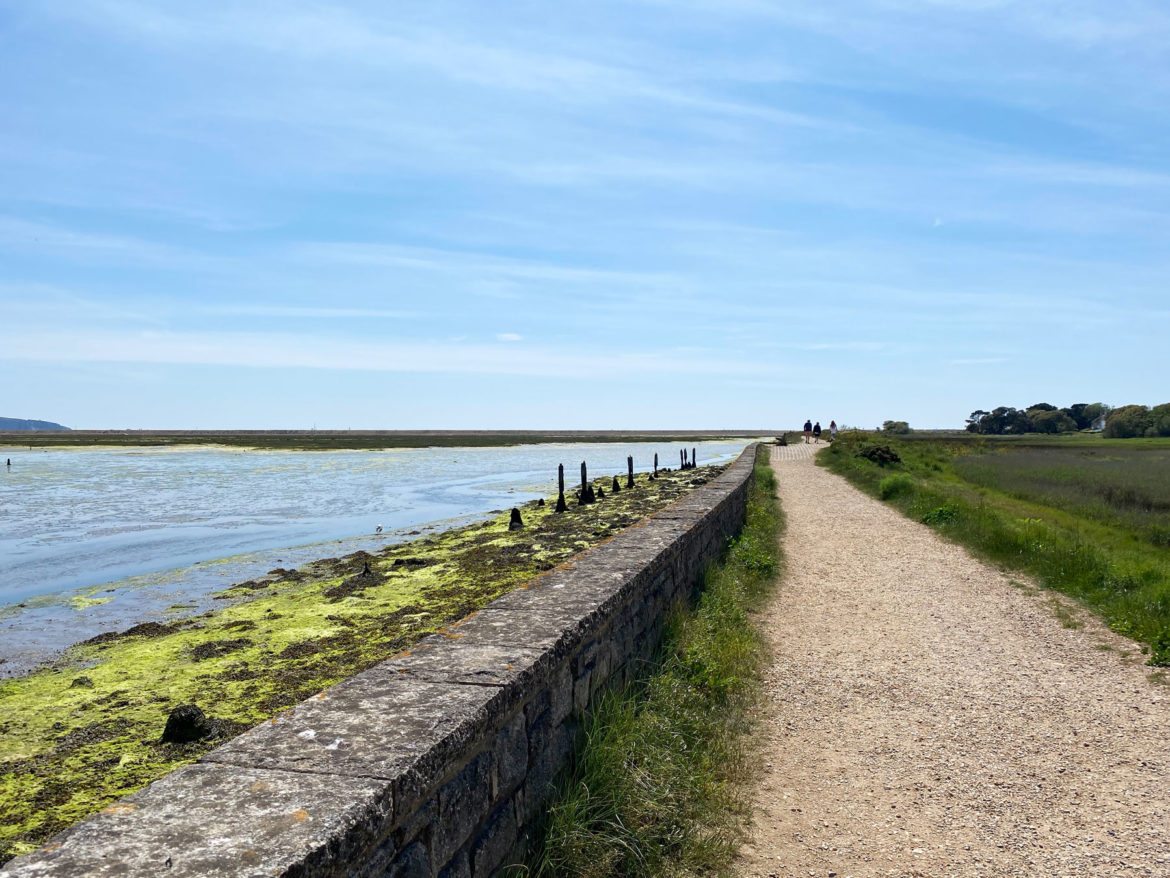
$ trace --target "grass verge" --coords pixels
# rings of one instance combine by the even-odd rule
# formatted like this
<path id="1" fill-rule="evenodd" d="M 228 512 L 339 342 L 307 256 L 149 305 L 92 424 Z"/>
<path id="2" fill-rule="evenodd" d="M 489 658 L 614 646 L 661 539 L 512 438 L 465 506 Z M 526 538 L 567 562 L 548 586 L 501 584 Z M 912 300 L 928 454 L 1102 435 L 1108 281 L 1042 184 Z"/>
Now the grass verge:
<path id="1" fill-rule="evenodd" d="M 1067 499 L 1070 483 L 1082 493 L 1104 477 L 1100 462 L 1088 456 L 1076 461 L 1036 459 L 1025 466 L 1007 465 L 993 456 L 1020 451 L 972 441 L 900 441 L 846 433 L 818 456 L 818 462 L 875 496 L 999 565 L 1028 573 L 1044 586 L 1069 595 L 1102 616 L 1113 630 L 1143 643 L 1151 665 L 1170 665 L 1170 550 L 1155 541 L 1145 520 L 1129 525 L 1120 508 L 1107 516 L 1095 506 Z M 1114 492 L 1128 503 L 1129 493 Z M 993 468 L 996 481 L 985 474 Z"/>
<path id="2" fill-rule="evenodd" d="M 511 875 L 538 878 L 550 876 L 648 876 L 726 873 L 741 838 L 747 807 L 738 790 L 746 768 L 747 710 L 759 693 L 759 669 L 766 653 L 749 617 L 769 593 L 781 566 L 777 537 L 783 522 L 765 446 L 757 451 L 745 526 L 719 563 L 707 571 L 694 609 L 679 609 L 670 620 L 656 659 L 634 685 L 601 696 L 585 722 L 583 747 L 549 809 L 539 833 L 540 840 L 527 865 L 513 868 Z"/>

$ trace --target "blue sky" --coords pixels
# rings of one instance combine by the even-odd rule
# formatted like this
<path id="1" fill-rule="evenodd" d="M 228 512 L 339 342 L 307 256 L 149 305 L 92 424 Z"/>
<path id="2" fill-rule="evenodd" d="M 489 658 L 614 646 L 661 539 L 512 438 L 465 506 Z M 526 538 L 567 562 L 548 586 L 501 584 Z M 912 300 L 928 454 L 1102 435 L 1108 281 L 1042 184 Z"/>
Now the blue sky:
<path id="1" fill-rule="evenodd" d="M 877 2 L 694 0 L 675 2 L 183 3 L 67 0 L 0 7 L 0 413 L 93 428 L 721 428 L 794 426 L 808 417 L 869 427 L 891 417 L 919 426 L 958 427 L 971 409 L 1048 402 L 1160 403 L 1169 399 L 1170 331 L 1170 7 L 1141 0 L 884 0 Z"/>

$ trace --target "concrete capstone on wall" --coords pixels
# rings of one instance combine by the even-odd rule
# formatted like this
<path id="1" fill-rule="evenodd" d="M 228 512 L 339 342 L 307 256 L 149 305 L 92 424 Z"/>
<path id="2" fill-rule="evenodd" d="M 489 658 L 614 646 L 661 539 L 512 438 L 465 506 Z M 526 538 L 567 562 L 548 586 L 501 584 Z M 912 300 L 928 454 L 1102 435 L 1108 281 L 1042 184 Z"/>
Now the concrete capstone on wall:
<path id="1" fill-rule="evenodd" d="M 755 452 L 753 444 L 721 476 L 639 524 L 417 645 L 408 654 L 371 668 L 303 702 L 60 834 L 51 843 L 0 868 L 0 878 L 163 875 L 184 878 L 263 876 L 381 876 L 396 878 L 491 876 L 507 864 L 552 791 L 552 783 L 571 759 L 581 719 L 599 690 L 626 682 L 658 645 L 668 608 L 691 595 L 703 568 L 742 527 Z"/>

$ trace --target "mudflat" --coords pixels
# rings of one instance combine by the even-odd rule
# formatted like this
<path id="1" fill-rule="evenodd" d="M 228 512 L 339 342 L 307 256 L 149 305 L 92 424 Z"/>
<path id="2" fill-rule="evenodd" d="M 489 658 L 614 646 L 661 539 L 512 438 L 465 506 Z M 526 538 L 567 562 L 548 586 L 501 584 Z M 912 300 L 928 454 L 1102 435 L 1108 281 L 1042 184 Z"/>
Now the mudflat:
<path id="1" fill-rule="evenodd" d="M 222 445 L 256 448 L 339 449 L 436 447 L 474 447 L 553 443 L 629 442 L 664 440 L 694 442 L 716 439 L 757 437 L 775 434 L 772 430 L 749 429 L 745 430 L 548 431 L 490 430 L 443 431 L 439 430 L 400 431 L 388 430 L 273 430 L 251 431 L 175 430 L 89 430 L 0 432 L 0 447 Z"/>
<path id="2" fill-rule="evenodd" d="M 751 842 L 744 850 L 738 869 L 744 876 L 1170 875 L 1170 691 L 1163 673 L 1145 665 L 1137 644 L 1115 634 L 1077 604 L 992 567 L 813 464 L 814 445 L 773 449 L 773 460 L 788 524 L 784 542 L 789 571 L 761 623 L 775 655 L 759 716 L 760 747 Z"/>

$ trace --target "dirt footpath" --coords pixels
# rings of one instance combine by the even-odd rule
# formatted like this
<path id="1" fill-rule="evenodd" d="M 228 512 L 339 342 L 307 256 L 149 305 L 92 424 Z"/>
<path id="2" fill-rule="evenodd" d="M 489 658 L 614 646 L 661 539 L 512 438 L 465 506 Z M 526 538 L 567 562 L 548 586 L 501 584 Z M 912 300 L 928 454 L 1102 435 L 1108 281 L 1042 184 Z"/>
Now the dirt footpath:
<path id="1" fill-rule="evenodd" d="M 775 652 L 758 730 L 761 743 L 753 836 L 738 867 L 743 876 L 1061 876 L 1136 875 L 1170 876 L 1170 686 L 1153 681 L 1133 643 L 1109 632 L 1084 611 L 986 565 L 811 463 L 814 447 L 801 444 L 772 451 L 789 530 L 783 540 L 790 570 L 762 623 Z"/>

